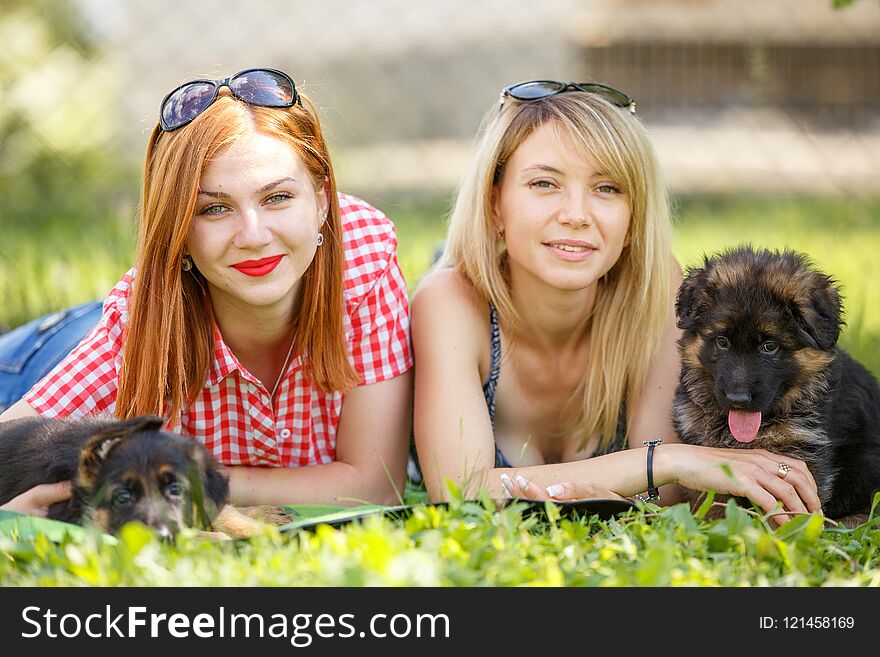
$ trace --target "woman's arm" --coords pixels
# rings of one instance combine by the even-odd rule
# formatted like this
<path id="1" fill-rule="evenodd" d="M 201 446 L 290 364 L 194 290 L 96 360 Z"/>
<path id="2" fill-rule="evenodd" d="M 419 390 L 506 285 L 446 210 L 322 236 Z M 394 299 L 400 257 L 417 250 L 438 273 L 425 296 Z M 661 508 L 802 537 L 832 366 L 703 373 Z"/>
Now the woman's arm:
<path id="1" fill-rule="evenodd" d="M 634 449 L 579 461 L 514 468 L 494 468 L 494 440 L 483 394 L 480 373 L 481 349 L 488 350 L 488 328 L 481 302 L 461 276 L 449 270 L 435 273 L 423 282 L 413 299 L 413 344 L 417 363 L 414 418 L 416 442 L 429 496 L 435 501 L 447 499 L 446 477 L 461 488 L 469 498 L 482 488 L 495 498 L 506 496 L 500 475 L 505 474 L 514 482 L 521 477 L 526 486 L 512 492 L 547 499 L 546 487 L 565 482 L 581 483 L 622 496 L 631 496 L 647 490 L 647 451 L 640 441 L 660 437 L 666 442 L 655 450 L 654 477 L 655 485 L 679 484 L 691 489 L 716 491 L 748 497 L 769 512 L 779 499 L 793 513 L 819 510 L 815 484 L 804 463 L 795 459 L 774 456 L 762 450 L 720 450 L 677 444 L 671 421 L 671 405 L 678 374 L 676 342 L 677 334 L 671 314 L 659 357 L 649 373 L 644 393 L 634 406 L 631 432 Z M 784 481 L 776 475 L 779 461 L 787 461 L 794 469 Z"/>
<path id="2" fill-rule="evenodd" d="M 628 439 L 630 448 L 641 448 L 646 440 L 662 439 L 664 445 L 680 442 L 672 423 L 672 412 L 675 392 L 678 385 L 681 365 L 678 347 L 681 331 L 677 326 L 677 320 L 675 312 L 675 295 L 683 278 L 680 266 L 676 260 L 672 268 L 670 288 L 673 292 L 670 302 L 659 350 L 648 371 L 641 392 L 628 407 L 629 418 Z M 684 499 L 684 490 L 676 484 L 669 484 L 660 489 L 662 504 L 675 503 Z"/>
<path id="3" fill-rule="evenodd" d="M 0 506 L 0 510 L 11 511 L 19 513 L 43 517 L 47 515 L 49 506 L 53 504 L 67 500 L 71 497 L 72 491 L 70 480 L 54 483 L 40 484 L 20 494 L 5 504 Z"/>
<path id="4" fill-rule="evenodd" d="M 326 464 L 294 468 L 271 468 L 240 466 L 230 467 L 230 499 L 234 504 L 247 505 L 292 503 L 379 504 L 399 504 L 402 498 L 405 482 L 412 409 L 412 370 L 394 378 L 354 388 L 345 395 L 336 438 L 336 461 Z"/>
<path id="5" fill-rule="evenodd" d="M 39 415 L 38 413 L 30 404 L 23 400 L 20 400 L 8 408 L 0 415 L 0 422 L 25 417 L 33 417 Z"/>
<path id="6" fill-rule="evenodd" d="M 495 446 L 491 423 L 482 389 L 480 358 L 489 351 L 488 306 L 473 290 L 469 283 L 457 272 L 448 269 L 436 271 L 424 279 L 415 293 L 411 304 L 413 349 L 416 361 L 414 421 L 415 438 L 421 468 L 431 500 L 439 501 L 448 499 L 447 477 L 470 498 L 483 488 L 499 498 L 503 495 L 497 475 L 491 476 L 495 461 Z"/>

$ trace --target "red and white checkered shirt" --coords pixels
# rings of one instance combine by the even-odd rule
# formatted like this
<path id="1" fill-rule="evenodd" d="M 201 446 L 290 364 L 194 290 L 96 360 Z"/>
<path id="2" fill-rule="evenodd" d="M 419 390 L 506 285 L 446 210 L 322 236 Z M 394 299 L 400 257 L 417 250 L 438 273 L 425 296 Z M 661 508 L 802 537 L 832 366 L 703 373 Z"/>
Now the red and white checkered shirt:
<path id="1" fill-rule="evenodd" d="M 191 406 L 182 412 L 178 432 L 198 439 L 224 464 L 293 467 L 326 463 L 335 460 L 336 432 L 343 402 L 342 392 L 325 393 L 304 376 L 301 356 L 293 360 L 279 386 L 276 399 L 277 415 L 273 410 L 267 389 L 240 364 L 215 328 L 214 358 L 204 387 Z M 410 345 L 407 289 L 396 256 L 397 241 L 393 225 L 381 212 L 356 197 L 339 194 L 345 251 L 344 292 L 346 311 L 344 328 L 351 360 L 365 385 L 399 376 L 413 365 Z M 136 274 L 130 269 L 108 295 L 104 303 L 102 320 L 65 359 L 23 397 L 42 416 L 81 416 L 101 412 L 113 413 L 117 395 L 122 346 L 122 329 L 128 318 L 128 300 Z"/>

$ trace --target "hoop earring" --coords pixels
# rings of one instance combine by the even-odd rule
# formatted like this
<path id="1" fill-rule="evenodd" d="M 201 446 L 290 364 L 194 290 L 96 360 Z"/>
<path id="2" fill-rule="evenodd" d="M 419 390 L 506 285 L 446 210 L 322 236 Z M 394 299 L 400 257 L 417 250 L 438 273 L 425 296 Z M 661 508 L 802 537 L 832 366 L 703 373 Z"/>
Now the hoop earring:
<path id="1" fill-rule="evenodd" d="M 193 261 L 189 255 L 183 255 L 181 262 L 181 269 L 185 272 L 190 271 L 193 267 Z"/>
<path id="2" fill-rule="evenodd" d="M 317 246 L 320 247 L 324 242 L 324 237 L 322 233 L 318 233 L 317 238 Z"/>

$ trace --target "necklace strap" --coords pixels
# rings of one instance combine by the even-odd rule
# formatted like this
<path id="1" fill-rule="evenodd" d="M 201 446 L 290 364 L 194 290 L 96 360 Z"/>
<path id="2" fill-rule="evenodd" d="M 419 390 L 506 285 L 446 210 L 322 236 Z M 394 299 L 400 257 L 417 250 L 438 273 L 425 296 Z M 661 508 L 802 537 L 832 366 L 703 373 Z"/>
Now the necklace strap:
<path id="1" fill-rule="evenodd" d="M 279 386 L 287 371 L 293 351 L 295 340 L 295 332 L 293 337 L 292 335 L 289 348 L 281 369 L 270 394 L 270 401 L 274 400 L 275 394 Z"/>

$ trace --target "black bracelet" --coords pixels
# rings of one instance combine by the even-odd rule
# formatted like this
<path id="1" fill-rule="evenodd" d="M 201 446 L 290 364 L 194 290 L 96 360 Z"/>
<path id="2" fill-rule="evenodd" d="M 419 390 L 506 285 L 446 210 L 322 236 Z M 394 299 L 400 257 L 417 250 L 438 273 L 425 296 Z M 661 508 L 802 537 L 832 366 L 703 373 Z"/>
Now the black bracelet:
<path id="1" fill-rule="evenodd" d="M 653 453 L 656 446 L 662 443 L 661 439 L 645 441 L 642 443 L 647 446 L 647 497 L 637 496 L 643 502 L 660 500 L 660 496 L 659 489 L 654 486 L 653 473 Z"/>

